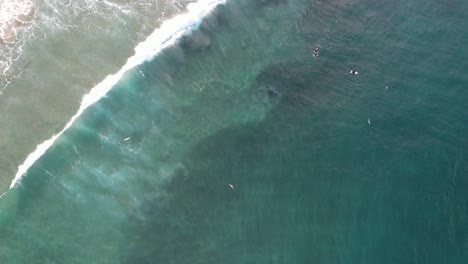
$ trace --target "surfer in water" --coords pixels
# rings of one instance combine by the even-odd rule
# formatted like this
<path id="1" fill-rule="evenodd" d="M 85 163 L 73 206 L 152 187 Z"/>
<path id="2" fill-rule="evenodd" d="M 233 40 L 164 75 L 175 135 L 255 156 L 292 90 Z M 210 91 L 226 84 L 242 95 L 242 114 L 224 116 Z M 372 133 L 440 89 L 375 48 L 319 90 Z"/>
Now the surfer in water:
<path id="1" fill-rule="evenodd" d="M 350 72 L 349 70 L 350 74 L 356 75 L 360 73 L 356 70 L 350 70 Z"/>
<path id="2" fill-rule="evenodd" d="M 314 58 L 315 57 L 319 56 L 319 52 L 320 46 L 318 45 L 316 45 L 314 50 L 313 53 Z"/>
<path id="3" fill-rule="evenodd" d="M 270 86 L 266 86 L 267 95 L 270 97 L 275 97 L 279 94 L 278 93 L 270 88 L 268 87 Z"/>

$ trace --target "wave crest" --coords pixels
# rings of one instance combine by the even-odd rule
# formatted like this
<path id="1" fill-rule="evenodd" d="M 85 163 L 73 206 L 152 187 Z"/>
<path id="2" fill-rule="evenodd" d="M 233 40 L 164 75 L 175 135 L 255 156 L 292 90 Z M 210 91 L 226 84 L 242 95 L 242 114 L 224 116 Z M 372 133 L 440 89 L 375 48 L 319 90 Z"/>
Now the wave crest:
<path id="1" fill-rule="evenodd" d="M 53 144 L 74 122 L 88 107 L 92 105 L 105 95 L 121 78 L 127 71 L 146 61 L 150 60 L 165 48 L 173 44 L 186 33 L 198 27 L 204 17 L 217 6 L 225 2 L 225 0 L 202 0 L 191 4 L 187 7 L 188 12 L 172 18 L 166 21 L 145 40 L 135 47 L 135 54 L 127 60 L 125 64 L 117 73 L 109 75 L 102 81 L 90 90 L 90 92 L 83 97 L 81 104 L 76 114 L 74 115 L 60 132 L 37 146 L 35 150 L 27 156 L 26 160 L 20 165 L 13 181 L 11 182 L 10 189 L 15 187 L 27 171 Z"/>

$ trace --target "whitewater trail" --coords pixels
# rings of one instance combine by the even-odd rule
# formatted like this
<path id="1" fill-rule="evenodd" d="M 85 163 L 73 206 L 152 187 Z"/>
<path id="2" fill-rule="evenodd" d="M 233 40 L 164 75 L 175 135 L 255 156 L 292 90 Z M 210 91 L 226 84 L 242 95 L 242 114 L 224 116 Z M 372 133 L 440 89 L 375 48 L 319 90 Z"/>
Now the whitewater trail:
<path id="1" fill-rule="evenodd" d="M 173 44 L 184 34 L 198 27 L 203 18 L 215 8 L 218 4 L 222 4 L 227 0 L 199 0 L 199 1 L 188 5 L 186 13 L 174 17 L 166 21 L 145 40 L 136 46 L 134 55 L 128 59 L 124 66 L 116 73 L 108 76 L 102 81 L 91 89 L 89 93 L 84 96 L 78 110 L 60 132 L 37 146 L 35 150 L 27 156 L 26 160 L 19 166 L 16 174 L 10 185 L 10 189 L 15 188 L 27 171 L 53 144 L 74 122 L 88 107 L 92 105 L 105 95 L 121 78 L 127 71 L 146 61 L 150 60 L 165 48 Z"/>

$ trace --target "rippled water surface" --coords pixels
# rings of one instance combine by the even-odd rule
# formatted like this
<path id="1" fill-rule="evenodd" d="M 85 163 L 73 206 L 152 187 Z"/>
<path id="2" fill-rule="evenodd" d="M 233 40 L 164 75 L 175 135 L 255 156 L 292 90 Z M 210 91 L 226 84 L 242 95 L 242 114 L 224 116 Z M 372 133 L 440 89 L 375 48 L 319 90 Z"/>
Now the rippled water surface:
<path id="1" fill-rule="evenodd" d="M 217 8 L 193 31 L 154 57 L 123 74 L 107 95 L 84 111 L 75 121 L 29 169 L 16 186 L 0 198 L 0 255 L 4 263 L 463 263 L 468 261 L 467 197 L 468 179 L 468 126 L 466 41 L 468 37 L 468 3 L 455 0 L 450 1 L 304 0 L 229 0 Z M 157 27 L 159 22 L 147 19 L 156 10 L 122 2 L 85 2 L 94 6 L 88 10 L 79 3 L 56 16 L 74 26 L 56 30 L 54 44 L 40 44 L 24 51 L 35 55 L 20 57 L 18 63 L 29 61 L 19 77 L 14 77 L 0 98 L 0 121 L 9 125 L 2 132 L 2 177 L 6 190 L 18 166 L 35 146 L 61 129 L 78 108 L 81 96 L 107 75 L 117 71 L 132 53 L 134 46 Z M 174 14 L 185 8 L 186 3 L 165 3 Z M 91 9 L 114 17 L 85 15 Z M 75 33 L 86 25 L 92 25 L 86 33 Z M 319 56 L 311 56 L 316 45 L 320 45 Z M 35 8 L 35 21 L 40 19 L 40 8 Z M 86 36 L 77 46 L 71 43 Z M 349 70 L 358 70 L 358 75 L 349 74 Z"/>

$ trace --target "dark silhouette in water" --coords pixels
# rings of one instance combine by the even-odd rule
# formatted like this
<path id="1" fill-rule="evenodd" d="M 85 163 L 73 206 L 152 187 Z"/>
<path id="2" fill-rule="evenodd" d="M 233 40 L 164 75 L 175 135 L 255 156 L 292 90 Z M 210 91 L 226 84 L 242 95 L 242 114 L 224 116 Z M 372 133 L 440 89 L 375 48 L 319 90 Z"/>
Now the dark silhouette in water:
<path id="1" fill-rule="evenodd" d="M 275 97 L 279 94 L 278 93 L 270 88 L 268 87 L 270 86 L 266 86 L 267 94 L 269 97 Z"/>

